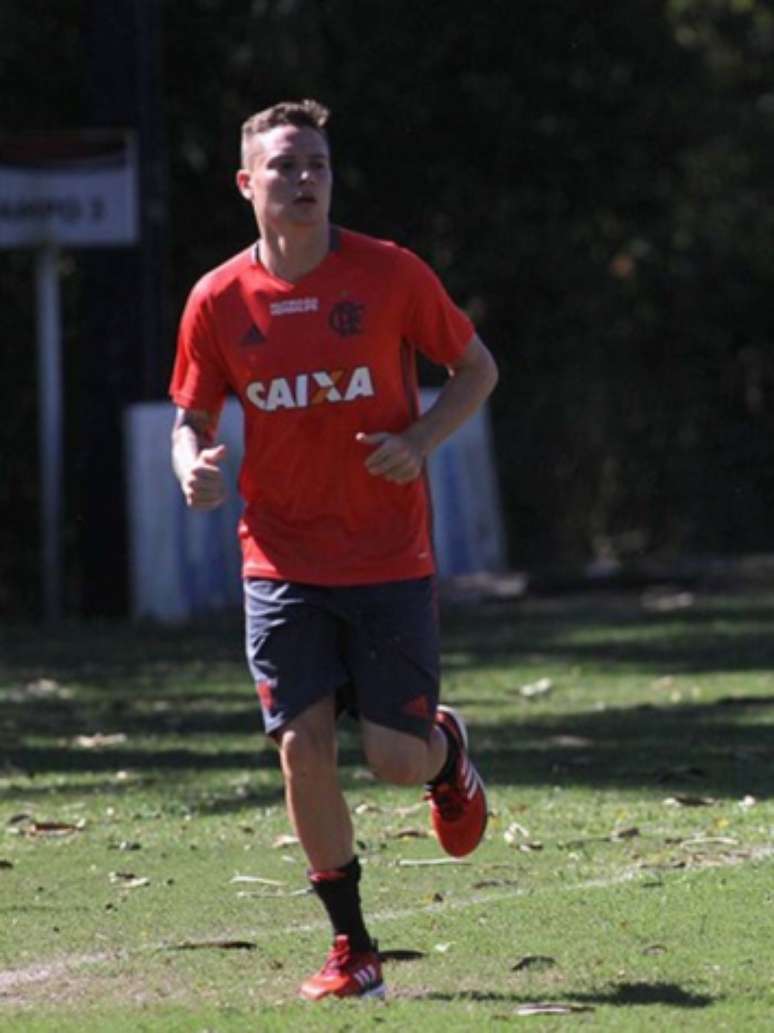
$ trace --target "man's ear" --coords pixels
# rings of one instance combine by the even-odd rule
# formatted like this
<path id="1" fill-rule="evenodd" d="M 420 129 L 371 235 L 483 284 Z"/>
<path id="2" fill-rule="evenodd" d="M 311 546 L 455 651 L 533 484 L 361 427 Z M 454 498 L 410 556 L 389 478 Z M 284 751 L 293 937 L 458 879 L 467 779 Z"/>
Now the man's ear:
<path id="1" fill-rule="evenodd" d="M 238 190 L 246 200 L 251 201 L 253 196 L 253 191 L 250 182 L 250 175 L 248 171 L 243 169 L 239 169 L 236 174 L 236 182 Z"/>

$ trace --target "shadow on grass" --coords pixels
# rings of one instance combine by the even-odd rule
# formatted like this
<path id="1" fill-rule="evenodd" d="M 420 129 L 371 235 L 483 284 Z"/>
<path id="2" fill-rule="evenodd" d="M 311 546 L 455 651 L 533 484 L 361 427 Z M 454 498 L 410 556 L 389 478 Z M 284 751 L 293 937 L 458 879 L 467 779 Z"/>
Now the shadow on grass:
<path id="1" fill-rule="evenodd" d="M 576 665 L 611 665 L 623 671 L 682 674 L 768 671 L 774 667 L 774 638 L 770 632 L 774 619 L 774 604 L 770 596 L 732 595 L 699 601 L 689 607 L 663 613 L 646 608 L 640 595 L 625 596 L 600 593 L 538 599 L 512 603 L 485 603 L 476 607 L 452 607 L 445 612 L 443 623 L 446 640 L 454 650 L 450 664 L 455 668 L 523 662 L 529 655 L 542 654 L 545 660 Z"/>
<path id="2" fill-rule="evenodd" d="M 650 983 L 639 982 L 617 984 L 606 990 L 595 993 L 584 992 L 577 994 L 569 992 L 556 999 L 555 1004 L 568 1003 L 593 1006 L 650 1006 L 659 1005 L 683 1008 L 706 1008 L 716 1003 L 717 999 L 705 994 L 700 994 L 688 991 L 676 984 L 668 983 Z M 503 1003 L 515 1005 L 525 1005 L 535 1001 L 535 997 L 522 994 L 484 991 L 465 991 L 458 993 L 427 992 L 417 995 L 419 999 L 445 1001 L 471 1001 L 479 1003 Z M 553 1002 L 553 997 L 540 997 L 541 1003 L 549 1004 Z"/>
<path id="3" fill-rule="evenodd" d="M 241 655 L 241 621 L 236 615 L 183 629 L 113 625 L 75 625 L 42 639 L 37 628 L 0 631 L 0 719 L 0 752 L 9 775 L 71 774 L 84 788 L 94 774 L 96 793 L 108 774 L 127 768 L 141 778 L 165 777 L 189 771 L 224 772 L 276 768 L 275 751 L 264 747 L 260 718 Z M 774 788 L 773 695 L 747 695 L 705 703 L 659 703 L 557 713 L 531 712 L 529 702 L 508 699 L 509 716 L 503 720 L 504 697 L 488 700 L 471 695 L 468 701 L 481 714 L 492 708 L 492 720 L 471 726 L 472 749 L 487 783 L 493 786 L 583 786 L 681 791 L 720 797 L 769 796 Z M 651 676 L 712 671 L 754 672 L 774 670 L 774 606 L 766 596 L 716 598 L 674 613 L 645 612 L 638 596 L 546 599 L 450 610 L 445 617 L 449 664 L 457 669 L 490 664 L 567 663 Z M 342 735 L 341 766 L 344 788 L 356 787 L 355 768 L 363 763 L 357 740 L 348 730 Z M 240 811 L 264 798 L 236 793 L 212 801 L 213 812 Z M 77 746 L 78 736 L 96 733 L 126 735 L 125 741 L 101 750 Z"/>
<path id="4" fill-rule="evenodd" d="M 711 996 L 687 991 L 678 985 L 669 983 L 654 983 L 637 982 L 616 984 L 609 991 L 597 994 L 581 994 L 578 999 L 590 1003 L 617 1005 L 665 1005 L 684 1008 L 701 1008 L 710 1006 L 717 1000 Z"/>
<path id="5" fill-rule="evenodd" d="M 763 800 L 774 790 L 774 743 L 771 726 L 760 719 L 774 706 L 774 699 L 767 697 L 706 704 L 611 708 L 599 713 L 579 712 L 533 716 L 470 727 L 475 758 L 488 786 L 583 786 L 600 788 L 649 788 L 656 792 L 686 792 L 739 798 L 750 793 Z M 188 771 L 211 773 L 277 769 L 275 750 L 265 746 L 256 724 L 254 707 L 234 718 L 234 731 L 224 732 L 222 714 L 213 709 L 211 732 L 207 732 L 207 712 L 196 712 L 187 731 L 184 710 L 172 731 L 126 712 L 116 724 L 88 719 L 80 708 L 73 714 L 60 711 L 55 734 L 39 726 L 33 708 L 0 704 L 0 719 L 6 731 L 3 758 L 7 774 L 44 775 L 53 773 L 70 776 L 62 791 L 80 783 L 81 791 L 103 792 L 109 776 L 126 769 L 141 779 L 159 779 Z M 343 732 L 340 759 L 342 781 L 346 789 L 363 786 L 354 773 L 364 763 L 355 733 L 350 728 Z M 78 735 L 96 731 L 125 733 L 127 742 L 102 749 L 86 749 L 75 745 Z M 235 795 L 233 800 L 219 800 L 216 809 L 223 812 L 256 805 L 252 795 Z M 15 741 L 7 737 L 9 727 L 19 730 Z M 16 791 L 0 788 L 0 799 Z M 35 788 L 27 783 L 24 792 L 28 797 Z M 97 776 L 92 787 L 85 776 Z"/>
<path id="6" fill-rule="evenodd" d="M 708 703 L 704 705 L 651 705 L 628 708 L 610 708 L 598 713 L 576 712 L 527 718 L 475 730 L 474 752 L 489 783 L 571 786 L 668 789 L 723 796 L 753 795 L 767 797 L 774 787 L 774 738 L 771 725 L 763 718 L 774 706 L 774 697 L 750 700 Z"/>

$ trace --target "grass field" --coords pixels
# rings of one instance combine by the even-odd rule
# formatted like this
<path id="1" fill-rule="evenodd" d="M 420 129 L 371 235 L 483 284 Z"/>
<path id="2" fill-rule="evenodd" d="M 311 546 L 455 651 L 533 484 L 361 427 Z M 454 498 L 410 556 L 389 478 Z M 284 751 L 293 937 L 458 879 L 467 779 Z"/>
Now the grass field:
<path id="1" fill-rule="evenodd" d="M 0 1025 L 11 1033 L 232 1033 L 236 1031 L 499 1030 L 511 1025 L 546 1030 L 760 1031 L 774 1029 L 774 805 L 774 597 L 761 593 L 689 596 L 674 592 L 532 598 L 445 609 L 445 697 L 466 713 L 475 755 L 488 786 L 491 816 L 486 841 L 465 863 L 450 863 L 430 835 L 420 792 L 380 786 L 364 770 L 354 725 L 341 726 L 342 779 L 354 813 L 370 924 L 384 954 L 389 1001 L 306 1004 L 295 999 L 298 981 L 321 963 L 330 937 L 316 900 L 306 892 L 305 863 L 287 825 L 275 757 L 261 737 L 258 713 L 243 665 L 238 615 L 182 629 L 105 624 L 68 625 L 51 635 L 33 627 L 0 630 Z"/>

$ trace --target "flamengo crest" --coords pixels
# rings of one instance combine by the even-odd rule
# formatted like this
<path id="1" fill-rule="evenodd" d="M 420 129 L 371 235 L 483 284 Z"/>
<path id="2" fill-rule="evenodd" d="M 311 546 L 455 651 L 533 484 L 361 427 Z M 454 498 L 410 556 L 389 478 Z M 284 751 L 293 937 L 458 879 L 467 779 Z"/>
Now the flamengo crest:
<path id="1" fill-rule="evenodd" d="M 328 321 L 330 328 L 341 336 L 347 337 L 363 333 L 363 315 L 365 308 L 364 304 L 352 301 L 341 301 L 334 305 L 330 312 Z"/>

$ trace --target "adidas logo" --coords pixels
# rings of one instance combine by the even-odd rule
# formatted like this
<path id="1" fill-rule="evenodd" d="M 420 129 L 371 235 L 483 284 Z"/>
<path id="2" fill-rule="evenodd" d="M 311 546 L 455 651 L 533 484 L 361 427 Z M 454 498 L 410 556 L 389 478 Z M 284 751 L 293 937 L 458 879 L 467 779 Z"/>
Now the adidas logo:
<path id="1" fill-rule="evenodd" d="M 249 330 L 245 333 L 240 342 L 241 346 L 249 347 L 259 345 L 265 342 L 265 337 L 261 331 L 254 325 L 252 325 Z"/>
<path id="2" fill-rule="evenodd" d="M 431 715 L 428 699 L 425 695 L 420 695 L 405 703 L 401 708 L 401 712 L 406 715 L 422 719 L 430 719 Z"/>

